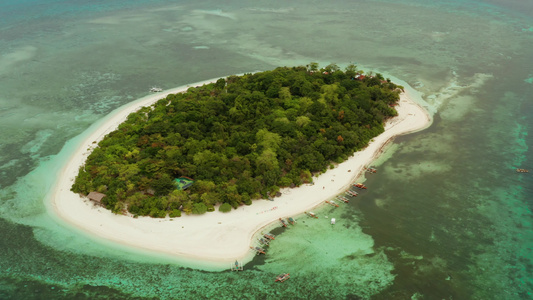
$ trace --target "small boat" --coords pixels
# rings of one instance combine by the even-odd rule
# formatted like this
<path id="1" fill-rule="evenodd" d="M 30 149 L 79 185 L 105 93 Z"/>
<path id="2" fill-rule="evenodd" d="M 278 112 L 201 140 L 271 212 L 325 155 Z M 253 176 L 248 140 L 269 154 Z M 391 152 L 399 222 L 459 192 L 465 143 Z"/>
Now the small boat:
<path id="1" fill-rule="evenodd" d="M 377 173 L 377 169 L 373 168 L 367 168 L 366 171 L 370 173 Z"/>
<path id="2" fill-rule="evenodd" d="M 352 185 L 355 187 L 361 189 L 367 189 L 367 188 L 364 184 L 360 183 L 356 183 Z"/>
<path id="3" fill-rule="evenodd" d="M 354 191 L 350 190 L 348 190 L 347 193 L 352 196 L 355 197 L 359 194 L 358 193 Z"/>
<path id="4" fill-rule="evenodd" d="M 281 274 L 276 277 L 275 282 L 283 282 L 290 278 L 290 277 L 289 273 L 283 273 L 285 274 Z"/>
<path id="5" fill-rule="evenodd" d="M 291 225 L 295 225 L 295 221 L 296 222 L 292 217 L 289 217 L 288 220 Z"/>
<path id="6" fill-rule="evenodd" d="M 150 92 L 162 92 L 163 90 L 162 88 L 156 87 L 152 87 L 150 90 Z"/>
<path id="7" fill-rule="evenodd" d="M 269 234 L 264 234 L 264 237 L 270 240 L 274 240 L 275 239 L 275 235 L 270 234 L 268 233 Z"/>
<path id="8" fill-rule="evenodd" d="M 263 248 L 257 247 L 249 247 L 253 250 L 257 252 L 256 253 L 257 255 L 261 254 L 265 254 L 265 250 Z"/>
<path id="9" fill-rule="evenodd" d="M 350 202 L 349 201 L 346 197 L 340 196 L 336 198 L 345 203 L 346 203 Z"/>
<path id="10" fill-rule="evenodd" d="M 529 173 L 529 170 L 525 169 L 518 168 L 517 167 L 516 172 L 521 173 Z"/>
<path id="11" fill-rule="evenodd" d="M 279 217 L 280 222 L 281 222 L 283 227 L 287 227 L 287 223 L 284 219 L 280 218 Z"/>
<path id="12" fill-rule="evenodd" d="M 270 246 L 269 245 L 270 240 L 265 238 L 260 238 L 259 241 L 262 245 L 266 246 Z"/>
<path id="13" fill-rule="evenodd" d="M 236 260 L 234 264 L 231 265 L 231 271 L 242 271 L 243 269 L 243 267 L 241 263 Z"/>
<path id="14" fill-rule="evenodd" d="M 336 221 L 335 217 L 334 219 L 333 217 L 331 220 L 331 225 L 334 225 Z"/>
<path id="15" fill-rule="evenodd" d="M 319 219 L 318 218 L 318 217 L 315 213 L 311 212 L 306 212 L 304 213 L 311 217 Z"/>
<path id="16" fill-rule="evenodd" d="M 332 201 L 330 201 L 326 200 L 325 202 L 333 206 L 338 207 L 339 207 L 339 205 Z"/>

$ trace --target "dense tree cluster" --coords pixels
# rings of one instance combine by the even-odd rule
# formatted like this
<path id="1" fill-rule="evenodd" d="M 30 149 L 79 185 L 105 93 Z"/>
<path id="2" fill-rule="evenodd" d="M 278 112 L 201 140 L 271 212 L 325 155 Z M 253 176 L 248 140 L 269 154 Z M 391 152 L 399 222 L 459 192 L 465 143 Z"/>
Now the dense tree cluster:
<path id="1" fill-rule="evenodd" d="M 189 214 L 200 214 L 214 210 L 214 205 L 223 204 L 219 210 L 226 211 L 244 204 L 248 205 L 255 199 L 275 196 L 281 187 L 296 186 L 312 181 L 312 174 L 326 170 L 331 164 L 341 162 L 358 150 L 366 146 L 371 139 L 382 132 L 384 120 L 397 114 L 393 106 L 398 101 L 401 88 L 378 74 L 364 77 L 352 64 L 343 71 L 333 64 L 320 69 L 315 62 L 305 67 L 280 67 L 275 70 L 220 79 L 215 83 L 189 89 L 184 93 L 170 95 L 154 104 L 129 115 L 126 121 L 101 141 L 81 168 L 71 190 L 84 195 L 94 190 L 106 194 L 102 201 L 105 206 L 116 213 L 127 211 L 135 215 L 148 215 L 153 217 L 180 216 L 182 212 Z M 187 190 L 178 190 L 172 180 L 182 176 L 193 178 L 195 183 Z"/>

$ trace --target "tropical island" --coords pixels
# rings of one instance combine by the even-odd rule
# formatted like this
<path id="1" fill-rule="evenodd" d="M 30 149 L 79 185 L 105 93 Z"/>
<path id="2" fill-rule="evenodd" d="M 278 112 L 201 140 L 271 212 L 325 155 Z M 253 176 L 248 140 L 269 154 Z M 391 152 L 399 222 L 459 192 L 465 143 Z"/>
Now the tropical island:
<path id="1" fill-rule="evenodd" d="M 384 122 L 398 114 L 394 107 L 398 104 L 403 87 L 395 84 L 378 73 L 365 75 L 352 64 L 342 71 L 335 63 L 320 69 L 315 62 L 306 66 L 281 67 L 274 70 L 224 78 L 202 86 L 188 88 L 187 92 L 171 94 L 153 104 L 130 114 L 127 119 L 98 143 L 79 170 L 71 190 L 78 194 L 101 193 L 101 205 L 115 213 L 161 218 L 181 216 L 182 212 L 189 214 L 200 214 L 213 211 L 217 205 L 222 213 L 251 203 L 254 199 L 279 197 L 281 189 L 313 182 L 313 175 L 324 172 L 367 146 L 370 141 L 384 131 Z"/>
<path id="2" fill-rule="evenodd" d="M 152 105 L 171 94 L 184 93 L 191 88 L 195 90 L 202 86 L 216 83 L 221 78 L 215 78 L 200 82 L 192 83 L 148 95 L 142 98 L 129 102 L 93 124 L 84 133 L 68 142 L 58 156 L 62 159 L 68 157 L 56 174 L 55 183 L 47 195 L 47 212 L 76 234 L 87 234 L 89 241 L 110 242 L 115 246 L 125 245 L 128 251 L 147 251 L 151 257 L 155 254 L 168 255 L 174 260 L 178 260 L 180 265 L 211 270 L 224 270 L 237 259 L 245 262 L 251 260 L 255 253 L 249 248 L 257 242 L 257 236 L 263 231 L 267 231 L 279 224 L 279 218 L 293 217 L 297 221 L 308 217 L 302 214 L 324 204 L 326 200 L 331 200 L 348 189 L 354 181 L 359 180 L 366 167 L 383 152 L 384 147 L 397 136 L 421 130 L 431 125 L 431 117 L 421 105 L 424 101 L 416 91 L 404 83 L 404 92 L 400 93 L 400 99 L 394 107 L 398 116 L 386 119 L 383 132 L 369 141 L 366 147 L 350 155 L 347 160 L 332 167 L 327 166 L 325 172 L 313 177 L 313 182 L 294 188 L 289 187 L 280 189 L 281 196 L 272 198 L 267 201 L 254 201 L 253 205 L 243 205 L 227 213 L 217 210 L 199 215 L 193 214 L 179 218 L 157 218 L 115 213 L 95 203 L 83 194 L 71 191 L 74 182 L 89 156 L 103 139 L 123 125 L 131 114 Z M 353 81 L 360 81 L 363 85 L 367 77 L 358 76 L 357 70 Z M 314 211 L 322 218 L 321 211 Z M 359 201 L 365 201 L 359 197 Z"/>

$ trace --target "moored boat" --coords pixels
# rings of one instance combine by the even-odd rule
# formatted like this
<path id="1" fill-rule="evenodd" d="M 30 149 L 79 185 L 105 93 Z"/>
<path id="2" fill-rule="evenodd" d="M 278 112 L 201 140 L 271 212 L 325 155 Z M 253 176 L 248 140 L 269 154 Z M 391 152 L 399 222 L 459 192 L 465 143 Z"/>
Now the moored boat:
<path id="1" fill-rule="evenodd" d="M 294 218 L 290 217 L 289 216 L 288 220 L 291 225 L 294 225 L 296 221 L 295 220 Z"/>
<path id="2" fill-rule="evenodd" d="M 348 190 L 347 193 L 352 196 L 355 197 L 359 194 L 358 193 L 354 191 L 350 190 Z"/>
<path id="3" fill-rule="evenodd" d="M 283 227 L 287 227 L 287 223 L 284 219 L 280 218 L 279 217 L 280 222 L 281 222 Z"/>
<path id="4" fill-rule="evenodd" d="M 275 239 L 275 235 L 268 233 L 263 235 L 265 236 L 264 237 L 270 240 L 274 240 Z"/>
<path id="5" fill-rule="evenodd" d="M 283 273 L 285 274 L 281 274 L 276 277 L 275 282 L 283 282 L 290 278 L 290 277 L 289 273 Z"/>
<path id="6" fill-rule="evenodd" d="M 370 173 L 377 173 L 377 169 L 373 168 L 367 168 L 366 171 Z"/>
<path id="7" fill-rule="evenodd" d="M 521 173 L 529 173 L 529 170 L 525 169 L 518 168 L 517 167 L 516 172 Z"/>
<path id="8" fill-rule="evenodd" d="M 257 255 L 261 254 L 265 254 L 265 250 L 263 248 L 257 247 L 249 247 L 253 250 L 257 252 L 256 253 Z"/>
<path id="9" fill-rule="evenodd" d="M 350 200 L 343 196 L 339 196 L 336 198 L 345 203 L 348 203 L 349 201 Z"/>
<path id="10" fill-rule="evenodd" d="M 304 213 L 311 217 L 319 219 L 318 218 L 318 217 L 315 213 L 311 212 L 306 212 Z"/>
<path id="11" fill-rule="evenodd" d="M 364 184 L 360 183 L 356 183 L 352 185 L 355 187 L 361 189 L 367 189 L 367 188 Z"/>
<path id="12" fill-rule="evenodd" d="M 339 205 L 332 201 L 330 201 L 326 200 L 325 202 L 333 206 L 338 207 L 339 207 Z"/>
<path id="13" fill-rule="evenodd" d="M 260 238 L 259 241 L 262 245 L 266 246 L 270 246 L 269 245 L 270 240 L 266 238 Z"/>

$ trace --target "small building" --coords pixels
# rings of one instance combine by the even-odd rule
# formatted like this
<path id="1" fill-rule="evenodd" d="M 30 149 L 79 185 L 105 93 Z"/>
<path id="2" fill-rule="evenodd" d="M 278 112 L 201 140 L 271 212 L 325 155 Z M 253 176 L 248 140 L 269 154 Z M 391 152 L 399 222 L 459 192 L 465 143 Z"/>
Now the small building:
<path id="1" fill-rule="evenodd" d="M 95 204 L 102 205 L 102 202 L 101 202 L 104 197 L 106 197 L 106 195 L 102 193 L 96 192 L 91 192 L 86 196 L 90 199 L 89 200 L 94 202 Z"/>
<path id="2" fill-rule="evenodd" d="M 174 183 L 178 190 L 184 190 L 188 188 L 193 185 L 194 181 L 194 180 L 188 177 L 183 176 L 183 177 L 178 178 L 174 179 Z"/>

